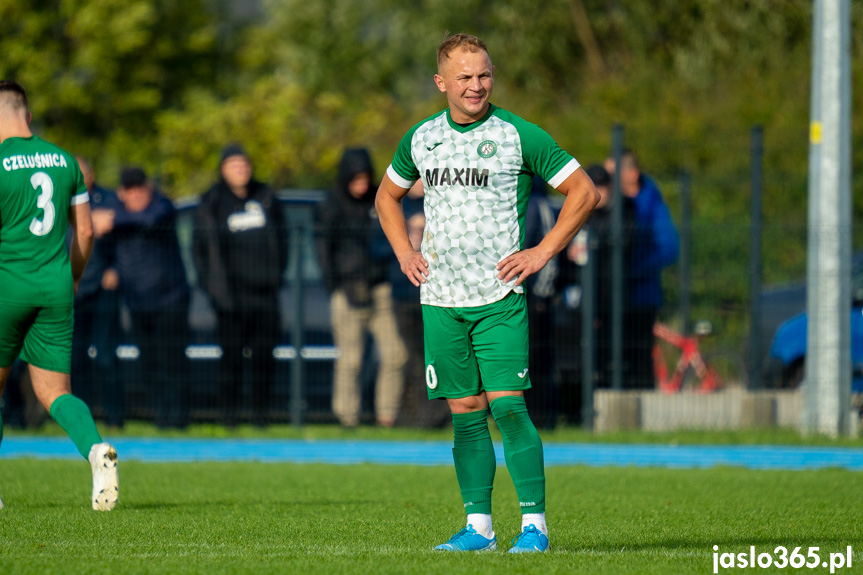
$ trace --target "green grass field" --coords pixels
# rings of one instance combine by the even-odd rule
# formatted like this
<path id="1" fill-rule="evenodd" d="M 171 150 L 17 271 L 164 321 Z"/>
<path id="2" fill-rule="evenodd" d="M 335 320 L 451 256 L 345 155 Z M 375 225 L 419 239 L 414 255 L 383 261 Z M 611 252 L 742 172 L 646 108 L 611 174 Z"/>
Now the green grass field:
<path id="1" fill-rule="evenodd" d="M 819 546 L 823 556 L 854 546 L 854 567 L 836 573 L 863 572 L 863 474 L 837 469 L 814 471 L 754 471 L 735 468 L 692 470 L 625 468 L 556 467 L 547 469 L 551 553 L 517 557 L 504 552 L 519 529 L 517 500 L 505 467 L 497 470 L 494 515 L 500 551 L 482 554 L 446 554 L 430 550 L 463 526 L 463 511 L 452 467 L 306 465 L 259 463 L 208 463 L 160 464 L 121 461 L 121 500 L 114 512 L 100 513 L 89 510 L 89 467 L 85 462 L 18 459 L 0 462 L 0 495 L 8 508 L 0 511 L 0 574 L 185 573 L 524 573 L 713 573 L 713 545 L 722 552 L 771 551 L 776 547 Z M 792 573 L 790 568 L 745 571 Z M 795 572 L 828 573 L 822 567 Z"/>

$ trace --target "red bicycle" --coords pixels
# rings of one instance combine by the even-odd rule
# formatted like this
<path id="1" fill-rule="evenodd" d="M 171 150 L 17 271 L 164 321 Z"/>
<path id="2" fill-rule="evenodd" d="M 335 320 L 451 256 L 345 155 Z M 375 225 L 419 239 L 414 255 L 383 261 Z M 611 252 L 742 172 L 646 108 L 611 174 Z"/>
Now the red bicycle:
<path id="1" fill-rule="evenodd" d="M 746 371 L 744 363 L 738 354 L 731 350 L 718 350 L 709 354 L 702 355 L 699 345 L 701 338 L 713 332 L 710 322 L 702 321 L 695 324 L 693 336 L 687 336 L 659 322 L 654 325 L 653 332 L 657 340 L 652 351 L 655 375 L 660 390 L 666 393 L 675 393 L 685 389 L 700 393 L 708 393 L 718 390 L 728 383 L 746 386 Z M 669 376 L 669 367 L 665 360 L 660 341 L 680 350 L 680 356 L 673 371 Z"/>

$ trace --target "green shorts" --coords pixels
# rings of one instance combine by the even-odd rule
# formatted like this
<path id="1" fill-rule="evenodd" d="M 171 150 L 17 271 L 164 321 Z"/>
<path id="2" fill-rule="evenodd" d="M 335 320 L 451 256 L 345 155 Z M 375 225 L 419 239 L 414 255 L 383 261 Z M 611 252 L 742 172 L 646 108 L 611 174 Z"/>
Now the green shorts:
<path id="1" fill-rule="evenodd" d="M 10 367 L 18 356 L 27 363 L 42 369 L 69 374 L 71 370 L 71 354 L 74 318 L 73 306 L 51 307 L 24 306 L 0 302 L 0 367 Z"/>
<path id="2" fill-rule="evenodd" d="M 511 292 L 501 300 L 482 306 L 462 308 L 451 308 L 422 305 L 423 317 L 427 391 L 430 399 L 449 398 L 453 399 L 476 395 L 484 391 L 506 391 L 525 390 L 531 387 L 528 371 L 528 322 L 525 295 Z"/>

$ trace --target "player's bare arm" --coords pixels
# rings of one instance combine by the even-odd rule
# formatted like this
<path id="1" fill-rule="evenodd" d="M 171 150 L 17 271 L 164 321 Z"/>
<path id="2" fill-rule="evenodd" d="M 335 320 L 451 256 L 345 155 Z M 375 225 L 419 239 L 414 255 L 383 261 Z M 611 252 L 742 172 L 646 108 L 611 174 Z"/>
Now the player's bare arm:
<path id="1" fill-rule="evenodd" d="M 90 212 L 89 201 L 69 207 L 69 223 L 73 230 L 72 242 L 70 248 L 70 258 L 75 292 L 77 291 L 78 283 L 88 262 L 94 246 L 94 231 Z"/>
<path id="2" fill-rule="evenodd" d="M 522 284 L 527 277 L 540 271 L 548 262 L 568 245 L 583 225 L 598 202 L 600 197 L 593 183 L 582 168 L 578 168 L 556 189 L 566 196 L 564 203 L 555 225 L 536 247 L 517 252 L 505 258 L 498 264 L 499 278 L 506 282 L 516 278 L 516 285 Z"/>
<path id="3" fill-rule="evenodd" d="M 375 204 L 383 230 L 388 239 L 399 262 L 401 270 L 415 287 L 425 282 L 428 275 L 428 263 L 420 252 L 416 251 L 411 244 L 407 231 L 401 200 L 407 194 L 408 190 L 397 185 L 385 174 L 376 194 Z"/>

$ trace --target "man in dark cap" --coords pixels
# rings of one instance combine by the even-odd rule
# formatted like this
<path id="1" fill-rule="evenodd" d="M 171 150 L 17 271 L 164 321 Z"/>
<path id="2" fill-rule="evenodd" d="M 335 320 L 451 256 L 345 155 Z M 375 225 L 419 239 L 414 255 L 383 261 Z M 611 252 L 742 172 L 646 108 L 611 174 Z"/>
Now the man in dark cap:
<path id="1" fill-rule="evenodd" d="M 188 426 L 188 410 L 185 348 L 188 342 L 188 310 L 189 290 L 176 231 L 176 214 L 172 202 L 156 190 L 142 168 L 130 167 L 122 170 L 117 194 L 120 204 L 113 210 L 93 210 L 94 229 L 99 237 L 109 234 L 115 245 L 115 261 L 121 294 L 131 313 L 134 339 L 140 351 L 142 368 L 146 383 L 154 387 L 155 424 L 160 428 L 173 427 L 182 428 Z"/>
<path id="2" fill-rule="evenodd" d="M 201 288 L 206 292 L 217 312 L 220 343 L 223 351 L 220 368 L 220 392 L 222 422 L 230 428 L 236 424 L 238 406 L 242 404 L 243 376 L 243 358 L 250 362 L 253 416 L 253 423 L 262 427 L 266 425 L 275 371 L 273 349 L 278 342 L 279 329 L 278 294 L 287 262 L 288 244 L 286 228 L 279 202 L 272 188 L 252 178 L 252 165 L 244 149 L 238 145 L 229 145 L 222 151 L 218 180 L 203 196 L 196 212 L 193 241 L 193 254 Z"/>

